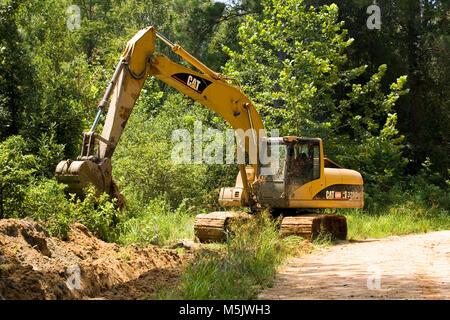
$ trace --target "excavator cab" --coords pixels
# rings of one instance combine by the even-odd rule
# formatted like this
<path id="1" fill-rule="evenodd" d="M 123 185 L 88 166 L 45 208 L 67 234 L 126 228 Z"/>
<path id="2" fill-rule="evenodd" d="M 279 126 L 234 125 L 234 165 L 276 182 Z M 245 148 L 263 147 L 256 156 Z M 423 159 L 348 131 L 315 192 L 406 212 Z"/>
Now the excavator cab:
<path id="1" fill-rule="evenodd" d="M 321 141 L 318 139 L 300 139 L 292 142 L 287 145 L 288 153 L 287 151 L 288 156 L 286 160 L 286 166 L 287 180 L 289 188 L 297 188 L 309 182 L 320 178 L 320 155 Z"/>
<path id="2" fill-rule="evenodd" d="M 321 139 L 315 138 L 284 137 L 282 138 L 267 138 L 267 158 L 272 160 L 259 166 L 260 183 L 258 188 L 259 198 L 261 203 L 279 208 L 288 208 L 290 195 L 298 189 L 308 183 L 314 180 L 320 179 L 321 173 L 321 163 L 323 167 L 321 160 L 322 148 L 322 143 Z M 310 199 L 310 194 L 304 194 L 305 200 Z"/>

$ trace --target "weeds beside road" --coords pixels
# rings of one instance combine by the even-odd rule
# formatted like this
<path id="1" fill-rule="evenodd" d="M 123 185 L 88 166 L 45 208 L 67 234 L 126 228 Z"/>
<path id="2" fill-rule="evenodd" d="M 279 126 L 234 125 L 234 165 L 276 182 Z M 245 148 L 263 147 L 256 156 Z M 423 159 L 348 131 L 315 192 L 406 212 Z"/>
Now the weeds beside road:
<path id="1" fill-rule="evenodd" d="M 191 263 L 186 269 L 180 286 L 175 290 L 163 294 L 158 298 L 205 300 L 213 299 L 217 300 L 242 299 L 255 299 L 263 288 L 271 286 L 277 267 L 283 263 L 287 258 L 305 251 L 310 247 L 309 243 L 298 237 L 292 237 L 281 239 L 278 232 L 280 220 L 274 220 L 266 211 L 248 220 L 235 223 L 232 227 L 233 235 L 228 237 L 225 244 L 203 245 L 203 249 L 199 250 Z"/>
<path id="2" fill-rule="evenodd" d="M 196 257 L 186 269 L 181 285 L 174 291 L 164 294 L 159 298 L 194 299 L 256 299 L 260 291 L 272 285 L 277 268 L 293 257 L 297 259 L 302 255 L 333 244 L 332 240 L 325 236 L 315 240 L 312 244 L 297 237 L 291 237 L 280 239 L 278 231 L 280 220 L 274 220 L 266 212 L 255 218 L 235 226 L 234 236 L 229 238 L 224 245 L 212 245 L 212 250 L 206 249 L 198 252 Z M 425 210 L 411 204 L 400 206 L 392 207 L 377 215 L 369 214 L 361 209 L 346 214 L 349 229 L 348 240 L 359 240 L 369 238 L 383 238 L 395 235 L 422 233 L 437 230 L 450 230 L 450 217 L 445 210 Z"/>
<path id="3" fill-rule="evenodd" d="M 347 238 L 357 240 L 371 238 L 385 238 L 390 236 L 423 233 L 442 230 L 450 230 L 450 215 L 448 211 L 444 209 L 432 208 L 427 208 L 411 201 L 399 205 L 395 205 L 382 209 L 378 213 L 365 210 L 355 210 L 345 213 L 347 220 L 348 230 L 348 234 Z"/>

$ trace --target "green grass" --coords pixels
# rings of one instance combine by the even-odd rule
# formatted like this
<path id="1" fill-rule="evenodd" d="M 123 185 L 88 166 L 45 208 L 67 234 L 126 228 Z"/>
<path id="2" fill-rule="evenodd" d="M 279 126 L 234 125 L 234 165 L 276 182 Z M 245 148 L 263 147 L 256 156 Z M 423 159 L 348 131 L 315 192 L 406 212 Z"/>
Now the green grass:
<path id="1" fill-rule="evenodd" d="M 143 208 L 132 208 L 128 209 L 135 212 L 135 216 L 124 221 L 119 227 L 120 230 L 118 238 L 118 242 L 123 245 L 134 244 L 145 246 L 150 244 L 161 245 L 166 245 L 175 242 L 180 239 L 189 238 L 193 238 L 193 229 L 195 217 L 182 205 L 176 209 L 171 209 L 162 198 L 156 198 Z"/>
<path id="2" fill-rule="evenodd" d="M 271 287 L 278 266 L 294 255 L 312 251 L 321 247 L 333 245 L 332 239 L 326 234 L 321 235 L 311 244 L 305 243 L 303 239 L 298 237 L 289 237 L 282 240 L 279 236 L 279 220 L 275 220 L 267 213 L 263 213 L 246 222 L 241 222 L 234 226 L 234 235 L 229 237 L 224 245 L 215 244 L 207 246 L 198 252 L 183 274 L 182 282 L 178 288 L 169 291 L 161 290 L 155 298 L 160 299 L 226 300 L 239 299 L 256 299 L 262 288 Z M 341 211 L 346 216 L 349 230 L 348 239 L 384 238 L 394 235 L 400 235 L 450 229 L 450 216 L 447 210 L 436 208 L 429 208 L 412 201 L 380 209 L 378 206 L 376 213 L 368 209 L 361 210 Z"/>
<path id="3" fill-rule="evenodd" d="M 331 234 L 324 232 L 320 232 L 318 236 L 312 242 L 315 247 L 324 247 L 333 245 L 333 241 L 334 241 Z"/>
<path id="4" fill-rule="evenodd" d="M 278 221 L 274 221 L 267 212 L 255 216 L 248 221 L 233 225 L 234 235 L 229 237 L 221 249 L 207 250 L 202 251 L 187 268 L 183 278 L 180 298 L 187 299 L 255 299 L 262 288 L 271 286 L 277 267 L 288 257 L 299 250 L 301 240 L 296 238 L 279 239 Z"/>
<path id="5" fill-rule="evenodd" d="M 447 210 L 434 208 L 426 208 L 410 201 L 400 205 L 396 205 L 383 209 L 376 213 L 365 210 L 353 210 L 349 212 L 343 212 L 347 219 L 348 231 L 348 239 L 384 238 L 389 236 L 422 233 L 441 230 L 450 230 L 450 215 Z"/>

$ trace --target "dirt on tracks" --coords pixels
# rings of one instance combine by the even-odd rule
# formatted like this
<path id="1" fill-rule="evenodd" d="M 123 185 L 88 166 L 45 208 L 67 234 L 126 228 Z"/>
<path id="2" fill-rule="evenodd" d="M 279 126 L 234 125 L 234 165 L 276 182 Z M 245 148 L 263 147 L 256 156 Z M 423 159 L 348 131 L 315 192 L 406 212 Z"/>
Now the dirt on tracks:
<path id="1" fill-rule="evenodd" d="M 189 251 L 182 253 L 176 250 L 168 250 L 158 247 L 139 248 L 133 245 L 126 247 L 104 242 L 93 236 L 87 228 L 80 224 L 75 224 L 67 241 L 52 237 L 37 223 L 30 220 L 6 219 L 0 221 L 0 300 L 5 299 L 149 299 L 162 287 L 169 288 L 179 283 L 183 268 L 192 255 Z"/>
<path id="2" fill-rule="evenodd" d="M 398 236 L 382 239 L 371 239 L 360 241 L 343 241 L 332 246 L 323 248 L 308 255 L 293 259 L 286 265 L 280 268 L 272 288 L 267 289 L 260 294 L 260 299 L 422 299 L 450 299 L 450 231 L 441 231 L 418 235 Z"/>

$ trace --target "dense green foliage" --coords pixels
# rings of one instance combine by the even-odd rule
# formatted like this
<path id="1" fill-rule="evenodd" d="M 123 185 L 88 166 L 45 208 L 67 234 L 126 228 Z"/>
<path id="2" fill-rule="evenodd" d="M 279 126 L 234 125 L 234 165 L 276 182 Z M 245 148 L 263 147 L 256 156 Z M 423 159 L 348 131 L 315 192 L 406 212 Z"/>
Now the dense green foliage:
<path id="1" fill-rule="evenodd" d="M 339 20 L 345 21 L 344 27 L 348 30 L 348 35 L 356 40 L 348 49 L 351 66 L 366 64 L 371 73 L 375 72 L 378 65 L 387 64 L 388 68 L 382 85 L 384 89 L 400 75 L 408 75 L 407 87 L 410 93 L 399 98 L 395 106 L 395 111 L 398 115 L 398 129 L 405 136 L 404 153 L 408 160 L 407 173 L 414 175 L 421 169 L 421 165 L 429 156 L 432 169 L 443 177 L 441 184 L 449 178 L 448 165 L 450 150 L 449 140 L 450 124 L 448 111 L 450 86 L 449 82 L 450 54 L 449 15 L 450 1 L 416 0 L 400 1 L 380 0 L 376 1 L 381 10 L 381 30 L 368 30 L 365 26 L 367 17 L 366 10 L 371 1 L 351 0 L 329 0 L 323 1 L 309 0 L 305 3 L 314 5 L 336 3 L 339 7 Z"/>
<path id="2" fill-rule="evenodd" d="M 113 203 L 106 194 L 96 197 L 94 188 L 86 191 L 86 195 L 85 200 L 75 199 L 73 195 L 68 200 L 63 191 L 64 186 L 58 184 L 53 180 L 45 180 L 35 184 L 31 185 L 28 189 L 24 199 L 19 217 L 28 216 L 44 224 L 48 229 L 51 235 L 66 238 L 70 229 L 70 225 L 76 222 L 82 223 L 98 237 L 106 241 L 115 241 L 117 237 L 116 226 L 119 214 Z"/>
<path id="3" fill-rule="evenodd" d="M 407 92 L 402 89 L 407 78 L 403 76 L 390 86 L 390 92 L 383 94 L 380 83 L 386 70 L 385 64 L 365 83 L 360 80 L 368 66 L 348 67 L 348 59 L 345 51 L 352 43 L 338 19 L 338 9 L 336 5 L 305 8 L 300 1 L 268 1 L 261 15 L 248 18 L 245 24 L 239 28 L 239 37 L 243 48 L 239 51 L 228 51 L 231 58 L 227 63 L 226 72 L 238 78 L 243 85 L 244 91 L 249 93 L 260 106 L 260 112 L 264 115 L 268 127 L 281 128 L 281 135 L 317 136 L 323 139 L 329 156 L 338 160 L 346 167 L 354 168 L 362 173 L 367 183 L 387 184 L 392 182 L 388 178 L 394 176 L 399 177 L 406 162 L 401 155 L 402 139 L 396 128 L 397 115 L 393 112 L 393 107 L 400 95 Z"/>
<path id="4" fill-rule="evenodd" d="M 373 215 L 393 209 L 399 216 L 423 208 L 429 216 L 448 217 L 449 155 L 449 65 L 448 4 L 443 1 L 418 0 L 402 1 L 396 6 L 381 0 L 382 30 L 366 29 L 366 8 L 373 2 L 368 0 L 333 1 L 295 0 L 233 1 L 234 6 L 208 0 L 183 1 L 177 0 L 33 0 L 1 0 L 0 5 L 0 218 L 31 216 L 47 224 L 53 235 L 66 236 L 70 223 L 77 221 L 84 223 L 98 236 L 110 241 L 163 244 L 179 238 L 192 236 L 192 217 L 196 214 L 217 209 L 217 195 L 219 187 L 233 185 L 237 170 L 236 165 L 190 164 L 173 164 L 170 158 L 172 147 L 171 134 L 173 129 L 187 129 L 192 133 L 195 121 L 202 121 L 204 127 L 223 129 L 227 127 L 217 115 L 156 80 L 148 79 L 113 158 L 113 175 L 126 199 L 126 208 L 120 214 L 104 197 L 97 199 L 89 193 L 85 200 L 70 198 L 53 179 L 53 171 L 59 160 L 76 157 L 80 150 L 82 131 L 89 129 L 104 91 L 127 41 L 143 26 L 154 25 L 171 40 L 180 44 L 209 66 L 239 80 L 244 91 L 256 103 L 267 128 L 279 128 L 282 134 L 322 137 L 327 156 L 347 167 L 362 172 L 365 182 L 366 213 Z M 72 5 L 78 5 L 81 15 L 79 28 L 68 28 L 71 12 L 66 10 Z M 185 64 L 165 46 L 158 43 L 157 50 L 175 61 Z"/>

